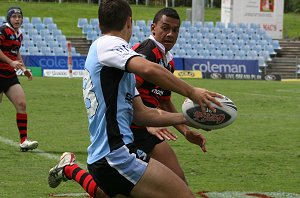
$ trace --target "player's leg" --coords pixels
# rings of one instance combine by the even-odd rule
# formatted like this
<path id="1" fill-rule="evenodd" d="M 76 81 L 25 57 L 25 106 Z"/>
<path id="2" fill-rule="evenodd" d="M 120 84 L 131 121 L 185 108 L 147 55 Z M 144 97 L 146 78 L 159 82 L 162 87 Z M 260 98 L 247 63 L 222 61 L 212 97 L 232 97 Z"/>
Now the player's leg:
<path id="1" fill-rule="evenodd" d="M 48 179 L 48 183 L 50 187 L 55 188 L 59 185 L 62 181 L 73 180 L 79 184 L 81 185 L 81 186 L 91 197 L 96 198 L 108 198 L 108 197 L 97 185 L 90 174 L 85 170 L 80 167 L 76 164 L 76 159 L 74 154 L 72 153 L 66 152 L 64 153 L 63 153 L 58 164 L 52 168 L 49 172 Z"/>
<path id="2" fill-rule="evenodd" d="M 8 98 L 12 103 L 15 107 L 16 111 L 16 118 L 17 126 L 19 130 L 20 138 L 20 147 L 21 151 L 25 151 L 30 150 L 37 148 L 39 142 L 35 141 L 31 141 L 27 139 L 27 120 L 26 105 L 26 101 L 25 94 L 23 90 L 23 89 L 19 83 L 16 83 L 9 87 L 9 88 L 5 93 Z"/>
<path id="3" fill-rule="evenodd" d="M 146 170 L 144 174 L 140 180 L 133 189 L 130 194 L 132 197 L 151 198 L 155 197 L 156 198 L 164 198 L 168 197 L 177 198 L 190 198 L 195 197 L 184 181 L 178 177 L 175 173 L 165 166 L 159 162 L 154 159 L 150 159 L 149 163 Z"/>
<path id="4" fill-rule="evenodd" d="M 155 146 L 150 154 L 150 157 L 160 162 L 166 166 L 170 169 L 184 181 L 187 183 L 186 180 L 184 173 L 179 163 L 175 153 L 168 143 L 165 141 L 164 141 L 160 143 L 155 145 Z"/>
<path id="5" fill-rule="evenodd" d="M 136 146 L 140 149 L 147 153 L 151 158 L 153 158 L 167 166 L 169 168 L 185 181 L 186 181 L 185 178 L 184 173 L 180 166 L 175 153 L 166 141 L 163 141 L 159 139 L 155 136 L 151 134 L 147 131 L 147 128 L 132 128 L 132 129 L 134 136 L 134 141 Z"/>

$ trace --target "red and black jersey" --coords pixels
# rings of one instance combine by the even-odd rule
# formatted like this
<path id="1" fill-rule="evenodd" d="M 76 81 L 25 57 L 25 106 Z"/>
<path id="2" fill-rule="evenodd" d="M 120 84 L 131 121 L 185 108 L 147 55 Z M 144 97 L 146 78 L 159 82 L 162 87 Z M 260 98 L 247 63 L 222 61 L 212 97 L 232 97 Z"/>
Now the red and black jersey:
<path id="1" fill-rule="evenodd" d="M 138 89 L 138 90 L 143 101 L 146 106 L 150 107 L 155 108 L 159 106 L 159 100 L 170 100 L 171 95 L 171 91 L 162 88 L 141 78 L 140 76 L 136 75 L 136 80 L 141 83 L 141 85 Z M 147 39 L 141 43 L 136 44 L 133 48 L 137 53 L 141 54 L 148 60 L 159 64 L 168 70 L 172 73 L 174 73 L 174 62 L 173 58 L 170 62 L 166 62 L 163 54 L 156 45 L 154 41 L 150 39 Z"/>
<path id="2" fill-rule="evenodd" d="M 21 32 L 15 32 L 15 30 L 8 25 L 6 24 L 1 26 L 0 27 L 0 48 L 1 50 L 4 54 L 5 55 L 12 60 L 17 60 L 17 55 L 18 55 L 22 40 L 23 40 L 23 36 Z M 16 73 L 13 67 L 12 67 L 8 64 L 1 61 L 0 62 L 0 77 L 9 78 L 16 75 Z"/>

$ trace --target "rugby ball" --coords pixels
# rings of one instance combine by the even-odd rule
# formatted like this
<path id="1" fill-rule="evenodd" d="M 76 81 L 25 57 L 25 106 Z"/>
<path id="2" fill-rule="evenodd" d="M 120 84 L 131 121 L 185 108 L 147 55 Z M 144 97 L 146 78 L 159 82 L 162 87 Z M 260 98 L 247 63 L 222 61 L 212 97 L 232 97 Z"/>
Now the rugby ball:
<path id="1" fill-rule="evenodd" d="M 198 128 L 209 130 L 211 130 L 223 128 L 233 123 L 237 116 L 237 108 L 233 101 L 228 98 L 229 97 L 223 96 L 225 98 L 216 98 L 222 105 L 222 107 L 217 106 L 217 105 L 211 102 L 213 106 L 216 110 L 216 112 L 211 111 L 206 105 L 205 109 L 205 113 L 202 112 L 200 107 L 199 104 L 193 102 L 193 101 L 188 98 L 183 102 L 182 107 L 182 112 L 184 116 L 193 126 L 193 127 Z"/>

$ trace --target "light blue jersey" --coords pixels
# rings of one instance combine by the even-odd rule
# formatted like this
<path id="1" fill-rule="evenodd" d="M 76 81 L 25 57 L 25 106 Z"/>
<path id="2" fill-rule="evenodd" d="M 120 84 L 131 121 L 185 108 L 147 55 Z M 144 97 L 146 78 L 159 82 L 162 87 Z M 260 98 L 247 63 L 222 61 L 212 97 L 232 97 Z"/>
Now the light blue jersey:
<path id="1" fill-rule="evenodd" d="M 138 93 L 135 87 L 135 79 L 134 75 L 126 70 L 126 63 L 134 56 L 140 55 L 130 49 L 127 42 L 121 38 L 118 37 L 105 35 L 93 42 L 89 50 L 86 61 L 83 82 L 83 96 L 88 115 L 90 138 L 91 143 L 88 148 L 88 156 L 87 163 L 91 164 L 106 156 L 114 150 L 122 146 L 133 142 L 133 136 L 130 127 L 132 120 L 133 113 L 132 104 L 133 97 L 135 97 Z"/>

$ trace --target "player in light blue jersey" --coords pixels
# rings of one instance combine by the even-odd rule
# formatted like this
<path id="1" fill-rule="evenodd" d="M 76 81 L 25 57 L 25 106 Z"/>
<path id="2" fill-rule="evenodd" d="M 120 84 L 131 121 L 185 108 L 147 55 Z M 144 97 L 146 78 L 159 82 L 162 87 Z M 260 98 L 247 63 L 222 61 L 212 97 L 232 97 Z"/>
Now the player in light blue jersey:
<path id="1" fill-rule="evenodd" d="M 164 68 L 157 64 L 147 60 L 129 48 L 128 43 L 132 33 L 132 13 L 128 2 L 124 0 L 101 0 L 98 13 L 99 25 L 103 36 L 94 41 L 90 48 L 86 61 L 83 82 L 83 90 L 84 100 L 88 115 L 90 139 L 91 143 L 88 148 L 88 169 L 97 185 L 110 197 L 165 198 L 188 198 L 195 197 L 184 181 L 168 168 L 154 159 L 149 158 L 142 150 L 138 150 L 134 144 L 132 132 L 129 125 L 133 122 L 141 126 L 165 126 L 181 124 L 189 124 L 181 113 L 170 113 L 154 108 L 149 108 L 144 105 L 135 87 L 135 74 L 146 80 L 166 89 L 190 98 L 201 106 L 204 112 L 204 103 L 215 112 L 210 100 L 220 106 L 222 105 L 213 97 L 222 97 L 218 94 L 201 88 L 194 87 L 177 78 Z M 63 154 L 60 163 L 50 171 L 48 180 L 50 187 L 56 187 L 61 180 L 57 182 L 58 175 L 66 175 L 69 179 L 71 176 L 69 168 L 75 164 L 75 156 L 71 154 Z"/>

